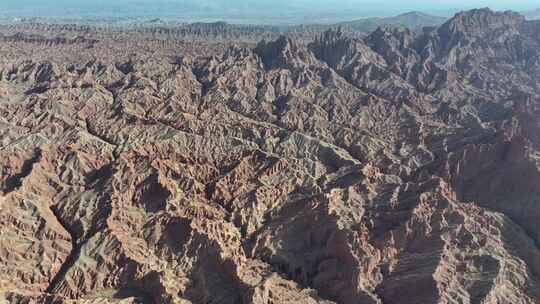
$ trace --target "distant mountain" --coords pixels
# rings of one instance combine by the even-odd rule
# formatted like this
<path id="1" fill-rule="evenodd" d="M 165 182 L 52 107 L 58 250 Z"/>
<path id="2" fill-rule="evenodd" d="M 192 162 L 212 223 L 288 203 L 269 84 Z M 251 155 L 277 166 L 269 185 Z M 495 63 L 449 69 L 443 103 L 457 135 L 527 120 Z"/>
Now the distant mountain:
<path id="1" fill-rule="evenodd" d="M 525 19 L 531 20 L 535 20 L 540 19 L 540 9 L 536 9 L 536 10 L 522 12 L 522 14 L 527 18 Z"/>
<path id="2" fill-rule="evenodd" d="M 346 26 L 356 31 L 367 32 L 371 32 L 381 26 L 393 26 L 406 27 L 412 29 L 416 29 L 428 26 L 438 26 L 445 22 L 447 18 L 432 15 L 420 12 L 414 11 L 395 16 L 380 18 L 379 17 L 369 18 L 347 22 L 340 23 L 340 25 Z"/>
<path id="3" fill-rule="evenodd" d="M 395 16 L 387 17 L 373 17 L 331 24 L 320 24 L 302 25 L 290 27 L 289 31 L 297 32 L 306 31 L 321 31 L 332 28 L 341 27 L 346 31 L 350 32 L 371 33 L 379 27 L 405 27 L 413 30 L 431 26 L 438 26 L 444 23 L 448 18 L 436 16 L 421 12 L 413 11 Z"/>
<path id="4" fill-rule="evenodd" d="M 267 25 L 260 23 L 247 24 L 239 23 L 231 23 L 222 21 L 185 23 L 182 18 L 136 17 L 83 17 L 79 18 L 49 17 L 24 17 L 20 18 L 0 17 L 0 24 L 7 24 L 16 23 L 19 29 L 26 28 L 43 32 L 66 31 L 65 25 L 74 24 L 92 26 L 111 26 L 128 28 L 140 33 L 146 33 L 155 38 L 198 40 L 214 39 L 227 41 L 231 39 L 252 42 L 256 42 L 262 39 L 275 40 L 282 34 L 302 40 L 311 40 L 325 31 L 341 27 L 344 33 L 350 36 L 366 35 L 380 27 L 404 27 L 413 30 L 429 26 L 437 26 L 445 22 L 446 18 L 419 12 L 410 12 L 391 17 L 373 17 L 338 23 L 331 23 L 288 25 L 281 24 Z"/>

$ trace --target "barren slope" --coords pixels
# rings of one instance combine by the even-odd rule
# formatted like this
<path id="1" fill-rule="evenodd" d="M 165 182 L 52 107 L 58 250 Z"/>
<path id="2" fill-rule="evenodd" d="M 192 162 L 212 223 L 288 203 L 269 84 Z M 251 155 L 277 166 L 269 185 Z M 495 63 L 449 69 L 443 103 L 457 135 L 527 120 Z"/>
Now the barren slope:
<path id="1" fill-rule="evenodd" d="M 497 13 L 485 9 L 461 13 L 439 27 L 417 34 L 405 29 L 379 28 L 364 39 L 352 38 L 339 31 L 329 31 L 308 44 L 286 37 L 252 46 L 244 44 L 185 43 L 173 40 L 94 37 L 91 30 L 71 39 L 32 35 L 32 30 L 3 39 L 0 50 L 0 290 L 7 303 L 304 303 L 383 304 L 453 303 L 540 303 L 540 166 L 540 24 L 511 12 Z"/>

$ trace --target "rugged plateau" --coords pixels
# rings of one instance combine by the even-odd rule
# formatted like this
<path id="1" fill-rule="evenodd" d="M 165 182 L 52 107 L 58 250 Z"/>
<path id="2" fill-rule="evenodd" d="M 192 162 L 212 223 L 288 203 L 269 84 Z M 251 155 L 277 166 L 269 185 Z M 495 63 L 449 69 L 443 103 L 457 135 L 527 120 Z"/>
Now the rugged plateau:
<path id="1" fill-rule="evenodd" d="M 515 13 L 481 9 L 460 13 L 439 26 L 416 31 L 403 28 L 380 27 L 365 37 L 334 28 L 308 41 L 291 35 L 254 43 L 243 41 L 191 41 L 132 32 L 103 33 L 88 26 L 0 26 L 0 292 L 0 303 L 61 303 L 294 304 L 533 304 L 540 301 L 540 24 Z"/>

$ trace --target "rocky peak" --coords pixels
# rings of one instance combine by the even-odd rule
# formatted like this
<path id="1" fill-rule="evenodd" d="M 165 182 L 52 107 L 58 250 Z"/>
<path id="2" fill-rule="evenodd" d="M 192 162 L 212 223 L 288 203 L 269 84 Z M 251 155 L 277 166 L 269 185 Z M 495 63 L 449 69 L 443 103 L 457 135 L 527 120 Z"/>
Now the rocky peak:
<path id="1" fill-rule="evenodd" d="M 414 50 L 415 36 L 409 29 L 403 28 L 394 28 L 380 27 L 365 39 L 367 45 L 374 51 L 383 57 L 390 69 L 396 74 L 406 78 L 412 68 L 418 60 L 419 54 Z"/>
<path id="2" fill-rule="evenodd" d="M 450 58 L 449 64 L 454 65 L 466 57 L 464 54 L 472 54 L 477 52 L 481 49 L 499 49 L 508 41 L 513 40 L 513 37 L 520 34 L 521 29 L 525 23 L 525 18 L 519 14 L 512 11 L 496 12 L 486 8 L 484 9 L 477 9 L 459 13 L 442 25 L 435 31 L 430 34 L 427 39 L 430 53 L 434 54 L 439 58 Z M 455 56 L 457 48 L 462 56 Z"/>
<path id="3" fill-rule="evenodd" d="M 224 57 L 242 58 L 247 57 L 251 55 L 251 50 L 247 48 L 241 47 L 237 45 L 232 45 L 225 49 L 223 56 Z"/>
<path id="4" fill-rule="evenodd" d="M 375 64 L 384 65 L 384 60 L 370 48 L 363 40 L 351 38 L 345 35 L 340 28 L 336 29 L 332 29 L 327 31 L 317 38 L 309 46 L 309 47 L 318 59 L 326 62 L 327 64 L 335 69 L 339 70 L 352 62 L 358 62 L 364 64 L 377 63 Z"/>
<path id="5" fill-rule="evenodd" d="M 481 35 L 486 32 L 507 27 L 514 28 L 525 21 L 525 17 L 515 12 L 510 11 L 500 12 L 495 12 L 487 8 L 482 9 L 476 9 L 464 12 L 461 12 L 457 14 L 439 28 L 439 33 L 454 33 L 459 32 L 474 35 Z"/>
<path id="6" fill-rule="evenodd" d="M 389 48 L 392 49 L 397 49 L 401 50 L 406 48 L 410 48 L 414 42 L 414 35 L 409 29 L 405 28 L 399 28 L 379 27 L 371 34 L 365 39 L 371 47 L 376 51 Z"/>
<path id="7" fill-rule="evenodd" d="M 314 64 L 316 60 L 312 53 L 299 43 L 291 38 L 285 36 L 281 36 L 277 40 L 268 42 L 264 40 L 260 42 L 254 50 L 255 53 L 260 56 L 261 59 L 267 69 L 296 67 Z"/>
<path id="8" fill-rule="evenodd" d="M 344 35 L 340 27 L 337 29 L 330 29 L 326 31 L 321 35 L 315 39 L 315 41 L 308 46 L 318 58 L 326 62 L 333 67 L 337 67 L 339 63 L 344 57 L 356 54 L 356 49 L 354 45 L 354 41 L 350 38 Z"/>

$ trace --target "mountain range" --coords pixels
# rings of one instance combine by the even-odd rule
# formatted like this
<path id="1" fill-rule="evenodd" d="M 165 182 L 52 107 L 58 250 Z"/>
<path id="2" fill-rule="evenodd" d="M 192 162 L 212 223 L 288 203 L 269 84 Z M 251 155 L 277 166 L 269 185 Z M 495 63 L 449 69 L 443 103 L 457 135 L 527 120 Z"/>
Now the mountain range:
<path id="1" fill-rule="evenodd" d="M 43 303 L 308 304 L 468 304 L 540 303 L 540 25 L 515 12 L 474 9 L 420 30 L 401 27 L 403 21 L 419 28 L 416 16 L 439 22 L 417 13 L 400 17 L 399 22 L 359 35 L 343 26 L 318 32 L 268 34 L 255 43 L 256 30 L 239 36 L 224 23 L 191 25 L 187 28 L 155 26 L 114 27 L 83 24 L 10 23 L 0 27 L 0 303 Z"/>

